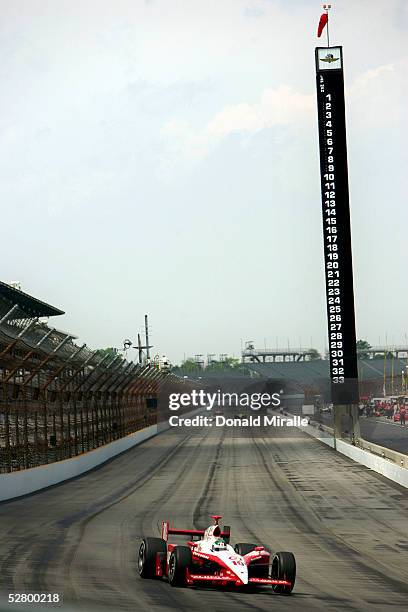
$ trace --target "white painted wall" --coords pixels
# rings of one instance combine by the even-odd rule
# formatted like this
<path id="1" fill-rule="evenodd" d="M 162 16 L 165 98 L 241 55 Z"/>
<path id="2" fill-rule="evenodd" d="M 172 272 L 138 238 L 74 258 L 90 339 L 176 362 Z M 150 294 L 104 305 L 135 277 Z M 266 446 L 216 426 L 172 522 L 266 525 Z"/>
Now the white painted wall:
<path id="1" fill-rule="evenodd" d="M 334 440 L 333 435 L 325 430 L 321 430 L 311 425 L 306 426 L 302 426 L 298 428 L 304 431 L 309 435 L 318 439 L 324 443 L 334 449 Z"/>
<path id="2" fill-rule="evenodd" d="M 344 455 L 399 484 L 404 487 L 408 488 L 408 470 L 387 459 L 355 446 L 343 440 L 336 440 L 336 450 Z M 327 427 L 324 431 L 311 425 L 298 428 L 332 448 L 335 448 L 333 435 L 329 432 Z"/>
<path id="3" fill-rule="evenodd" d="M 28 494 L 80 475 L 90 470 L 147 439 L 157 434 L 157 425 L 153 425 L 147 428 L 124 437 L 96 449 L 69 459 L 7 474 L 0 474 L 0 501 L 3 501 Z"/>
<path id="4" fill-rule="evenodd" d="M 408 488 L 408 470 L 390 461 L 341 440 L 337 440 L 336 444 L 337 448 L 337 451 L 347 456 L 357 462 L 396 482 L 404 487 Z"/>
<path id="5" fill-rule="evenodd" d="M 168 422 L 162 422 L 159 426 L 155 425 L 131 434 L 125 437 L 88 452 L 69 459 L 6 474 L 0 474 L 0 502 L 25 495 L 62 482 L 80 475 L 100 465 L 119 454 L 164 431 L 170 429 Z M 201 407 L 183 415 L 184 417 L 193 416 L 201 412 Z"/>

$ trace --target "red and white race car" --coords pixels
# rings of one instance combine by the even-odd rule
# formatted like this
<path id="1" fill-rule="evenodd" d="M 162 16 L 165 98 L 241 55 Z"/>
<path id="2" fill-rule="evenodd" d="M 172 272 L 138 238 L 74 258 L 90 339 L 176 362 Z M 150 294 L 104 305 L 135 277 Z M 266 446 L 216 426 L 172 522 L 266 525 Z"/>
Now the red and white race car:
<path id="1" fill-rule="evenodd" d="M 239 587 L 250 586 L 271 586 L 276 593 L 289 594 L 293 590 L 296 576 L 296 564 L 294 555 L 290 552 L 278 552 L 274 554 L 271 562 L 271 555 L 263 546 L 247 543 L 238 543 L 233 548 L 230 544 L 230 528 L 226 526 L 221 529 L 218 522 L 222 517 L 214 514 L 214 524 L 204 530 L 185 530 L 170 528 L 169 522 L 162 522 L 162 538 L 147 537 L 142 540 L 139 550 L 138 565 L 139 573 L 142 578 L 159 578 L 166 577 L 172 586 L 190 586 L 203 584 Z M 188 536 L 189 540 L 186 545 L 173 544 L 168 542 L 169 535 Z"/>

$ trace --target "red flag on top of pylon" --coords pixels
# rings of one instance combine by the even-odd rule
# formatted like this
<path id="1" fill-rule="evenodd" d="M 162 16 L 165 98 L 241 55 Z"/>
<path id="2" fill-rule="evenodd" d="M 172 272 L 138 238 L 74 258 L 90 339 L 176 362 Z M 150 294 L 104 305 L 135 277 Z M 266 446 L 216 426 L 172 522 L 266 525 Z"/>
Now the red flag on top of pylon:
<path id="1" fill-rule="evenodd" d="M 318 37 L 320 37 L 324 29 L 328 22 L 328 15 L 327 13 L 323 13 L 320 18 L 318 27 L 317 36 Z"/>

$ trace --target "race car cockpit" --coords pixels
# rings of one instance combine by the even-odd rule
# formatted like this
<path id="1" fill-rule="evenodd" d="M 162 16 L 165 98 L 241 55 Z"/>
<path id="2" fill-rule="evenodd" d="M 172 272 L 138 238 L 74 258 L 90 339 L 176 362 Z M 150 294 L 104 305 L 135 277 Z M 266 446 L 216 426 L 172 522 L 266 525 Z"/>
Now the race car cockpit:
<path id="1" fill-rule="evenodd" d="M 210 549 L 213 551 L 222 551 L 227 550 L 227 545 L 224 539 L 220 538 L 216 540 L 215 541 Z"/>

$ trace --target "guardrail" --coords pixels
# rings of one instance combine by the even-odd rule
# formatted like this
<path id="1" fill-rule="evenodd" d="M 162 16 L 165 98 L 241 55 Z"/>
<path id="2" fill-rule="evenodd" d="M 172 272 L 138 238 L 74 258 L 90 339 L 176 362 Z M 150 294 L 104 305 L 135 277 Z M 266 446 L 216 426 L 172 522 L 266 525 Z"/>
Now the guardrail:
<path id="1" fill-rule="evenodd" d="M 354 446 L 390 461 L 401 467 L 408 469 L 408 455 L 399 452 L 366 440 L 360 437 L 355 442 Z M 315 421 L 310 420 L 310 425 L 328 433 L 334 436 L 334 432 L 333 428 Z M 343 442 L 350 443 L 343 439 L 342 439 Z"/>
<path id="2" fill-rule="evenodd" d="M 355 445 L 364 450 L 381 457 L 394 463 L 408 470 L 408 455 L 393 450 L 365 440 L 359 437 Z"/>

